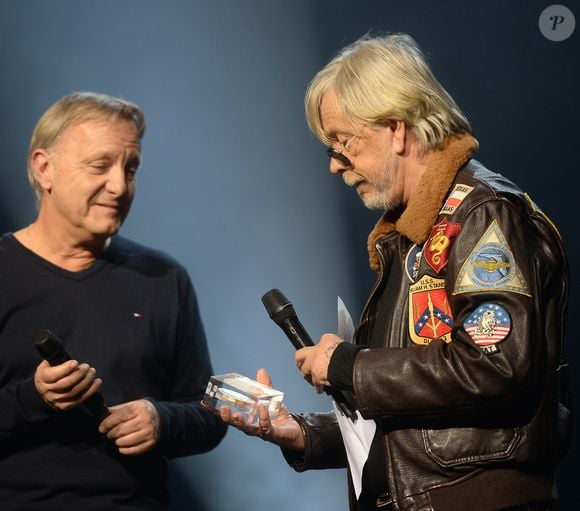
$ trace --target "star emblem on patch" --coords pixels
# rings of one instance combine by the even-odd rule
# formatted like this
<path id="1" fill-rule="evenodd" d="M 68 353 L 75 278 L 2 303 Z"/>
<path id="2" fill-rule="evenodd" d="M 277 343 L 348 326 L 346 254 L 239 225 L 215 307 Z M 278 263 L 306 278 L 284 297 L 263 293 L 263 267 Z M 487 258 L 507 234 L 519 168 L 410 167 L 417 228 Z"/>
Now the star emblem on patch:
<path id="1" fill-rule="evenodd" d="M 489 354 L 498 352 L 499 348 L 495 345 L 504 340 L 511 330 L 511 319 L 509 314 L 504 307 L 495 303 L 487 302 L 476 308 L 467 318 L 464 323 L 464 328 L 466 332 L 472 339 L 484 352 Z"/>
<path id="2" fill-rule="evenodd" d="M 434 340 L 440 340 L 451 343 L 451 333 L 453 326 L 453 316 L 445 289 L 445 280 L 433 278 L 425 274 L 419 281 L 411 285 L 409 289 L 409 334 L 413 343 L 421 345 L 427 345 Z"/>

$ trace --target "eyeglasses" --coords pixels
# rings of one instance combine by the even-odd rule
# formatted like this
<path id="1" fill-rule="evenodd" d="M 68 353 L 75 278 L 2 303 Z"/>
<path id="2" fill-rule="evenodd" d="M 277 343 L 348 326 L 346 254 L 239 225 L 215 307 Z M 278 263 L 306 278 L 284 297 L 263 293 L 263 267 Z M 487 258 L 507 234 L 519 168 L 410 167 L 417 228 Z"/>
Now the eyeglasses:
<path id="1" fill-rule="evenodd" d="M 349 146 L 354 139 L 359 137 L 361 135 L 353 135 L 344 143 L 337 142 L 338 149 L 335 149 L 334 146 L 328 146 L 326 151 L 329 158 L 332 159 L 332 158 L 336 159 L 344 165 L 344 166 L 349 168 L 352 167 L 352 163 L 350 159 L 343 153 L 348 151 Z"/>

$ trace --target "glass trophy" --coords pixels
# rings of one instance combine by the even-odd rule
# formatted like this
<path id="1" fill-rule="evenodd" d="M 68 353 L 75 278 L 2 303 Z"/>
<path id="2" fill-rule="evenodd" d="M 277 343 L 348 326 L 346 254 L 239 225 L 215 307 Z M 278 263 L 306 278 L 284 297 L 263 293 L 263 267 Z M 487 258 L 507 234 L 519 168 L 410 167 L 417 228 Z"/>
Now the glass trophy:
<path id="1" fill-rule="evenodd" d="M 223 406 L 227 406 L 234 412 L 241 412 L 244 416 L 247 424 L 257 425 L 259 419 L 258 408 L 263 405 L 268 405 L 269 414 L 271 419 L 275 419 L 281 407 L 284 393 L 237 373 L 228 373 L 210 377 L 202 402 L 207 406 L 218 411 Z"/>

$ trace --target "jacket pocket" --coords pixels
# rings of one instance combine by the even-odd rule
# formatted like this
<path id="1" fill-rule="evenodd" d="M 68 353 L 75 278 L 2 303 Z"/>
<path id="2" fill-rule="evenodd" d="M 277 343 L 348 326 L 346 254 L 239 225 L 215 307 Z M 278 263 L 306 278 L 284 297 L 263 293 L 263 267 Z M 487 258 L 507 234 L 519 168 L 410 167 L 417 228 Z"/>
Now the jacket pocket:
<path id="1" fill-rule="evenodd" d="M 486 462 L 484 461 L 502 459 L 509 457 L 521 439 L 521 433 L 519 428 L 498 429 L 462 427 L 457 428 L 422 430 L 423 439 L 426 453 L 436 462 L 443 467 L 447 467 L 467 463 Z"/>

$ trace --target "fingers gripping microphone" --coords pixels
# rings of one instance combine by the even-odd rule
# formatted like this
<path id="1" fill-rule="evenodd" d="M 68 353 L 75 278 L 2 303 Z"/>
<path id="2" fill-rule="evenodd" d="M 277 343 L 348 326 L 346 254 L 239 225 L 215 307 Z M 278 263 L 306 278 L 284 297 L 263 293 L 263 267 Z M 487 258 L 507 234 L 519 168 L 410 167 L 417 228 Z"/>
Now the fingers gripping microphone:
<path id="1" fill-rule="evenodd" d="M 270 317 L 284 332 L 293 345 L 297 350 L 306 347 L 314 346 L 314 343 L 297 317 L 296 313 L 293 306 L 280 290 L 276 289 L 272 289 L 262 296 L 262 301 Z M 338 389 L 326 388 L 325 392 L 333 398 L 343 413 L 348 417 L 354 420 L 356 416 L 355 408 L 343 392 Z"/>
<path id="2" fill-rule="evenodd" d="M 53 366 L 61 364 L 71 359 L 68 353 L 67 353 L 61 340 L 49 330 L 44 329 L 37 332 L 34 337 L 34 344 L 39 354 Z M 82 405 L 92 415 L 100 422 L 110 413 L 104 402 L 102 395 L 97 392 L 87 399 Z"/>

